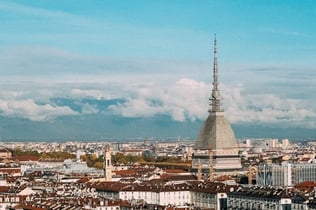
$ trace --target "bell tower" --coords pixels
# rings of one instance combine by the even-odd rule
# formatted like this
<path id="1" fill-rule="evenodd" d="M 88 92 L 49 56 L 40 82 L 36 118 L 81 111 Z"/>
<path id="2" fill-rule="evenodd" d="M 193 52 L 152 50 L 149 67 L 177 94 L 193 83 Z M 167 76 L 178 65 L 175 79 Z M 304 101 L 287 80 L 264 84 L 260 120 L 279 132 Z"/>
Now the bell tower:
<path id="1" fill-rule="evenodd" d="M 106 145 L 104 157 L 103 168 L 105 181 L 112 181 L 112 168 L 111 159 L 110 146 L 108 145 Z"/>

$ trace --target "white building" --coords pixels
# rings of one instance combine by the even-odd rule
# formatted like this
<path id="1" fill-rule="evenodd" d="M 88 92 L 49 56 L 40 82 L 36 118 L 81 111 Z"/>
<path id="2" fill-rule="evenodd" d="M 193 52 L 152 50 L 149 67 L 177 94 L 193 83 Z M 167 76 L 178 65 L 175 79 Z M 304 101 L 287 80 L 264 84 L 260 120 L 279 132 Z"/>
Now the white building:
<path id="1" fill-rule="evenodd" d="M 316 182 L 316 163 L 289 163 L 285 162 L 282 164 L 259 164 L 258 168 L 257 181 L 257 185 L 283 186 L 293 186 L 299 183 L 306 181 L 311 181 Z"/>
<path id="2" fill-rule="evenodd" d="M 125 185 L 112 183 L 105 183 L 103 187 L 97 188 L 97 192 L 103 196 L 107 198 L 114 199 L 119 199 L 126 200 L 134 202 L 146 201 L 147 204 L 160 205 L 165 206 L 170 205 L 183 206 L 192 202 L 191 193 L 191 189 L 188 184 L 168 184 L 170 185 L 162 184 L 135 184 Z"/>
<path id="3" fill-rule="evenodd" d="M 258 188 L 248 189 L 249 190 L 240 189 L 229 194 L 228 198 L 227 207 L 229 207 L 225 209 L 245 209 L 268 210 L 284 210 L 305 209 L 303 205 L 299 205 L 299 208 L 292 208 L 292 201 L 288 195 L 287 197 L 287 191 L 284 189 L 276 189 L 260 187 L 256 187 Z"/>

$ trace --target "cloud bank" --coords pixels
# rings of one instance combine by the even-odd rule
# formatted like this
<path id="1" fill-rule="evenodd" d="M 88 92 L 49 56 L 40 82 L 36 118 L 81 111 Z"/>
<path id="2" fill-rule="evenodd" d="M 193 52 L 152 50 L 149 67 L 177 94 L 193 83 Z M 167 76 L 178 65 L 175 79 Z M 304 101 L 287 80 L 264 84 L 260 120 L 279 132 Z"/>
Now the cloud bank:
<path id="1" fill-rule="evenodd" d="M 112 83 L 82 84 L 73 83 L 48 85 L 34 84 L 19 89 L 3 91 L 0 97 L 0 112 L 1 116 L 26 118 L 32 121 L 48 121 L 63 116 L 82 116 L 91 114 L 110 115 L 115 115 L 128 118 L 139 118 L 154 117 L 158 115 L 166 115 L 179 122 L 200 120 L 204 120 L 208 114 L 208 99 L 211 93 L 211 85 L 208 83 L 188 78 L 181 78 L 174 81 L 170 80 L 161 82 L 162 80 L 157 81 L 146 78 L 146 80 L 142 79 L 128 83 L 125 81 L 116 81 Z M 316 113 L 314 107 L 306 103 L 307 99 L 300 99 L 282 98 L 273 94 L 247 94 L 244 90 L 244 85 L 229 86 L 219 85 L 224 99 L 223 102 L 225 113 L 230 122 L 234 124 L 243 123 L 265 123 L 285 127 L 306 127 L 315 128 Z"/>
<path id="2" fill-rule="evenodd" d="M 154 117 L 160 115 L 170 116 L 176 122 L 203 120 L 208 116 L 208 99 L 211 94 L 211 64 L 205 61 L 173 60 L 127 59 L 80 55 L 53 48 L 20 46 L 12 48 L 0 48 L 0 56 L 4 59 L 0 59 L 1 70 L 0 115 L 12 118 L 21 118 L 33 121 L 49 121 L 62 117 L 94 115 L 114 115 L 127 118 L 141 118 Z M 298 69 L 288 69 L 280 67 L 259 67 L 228 65 L 220 66 L 220 89 L 224 99 L 223 103 L 226 116 L 233 124 L 246 123 L 270 124 L 271 126 L 290 127 L 301 127 L 316 128 L 316 108 L 313 103 L 314 97 L 310 93 L 316 90 L 313 89 L 315 70 L 306 71 L 304 75 L 298 73 Z"/>

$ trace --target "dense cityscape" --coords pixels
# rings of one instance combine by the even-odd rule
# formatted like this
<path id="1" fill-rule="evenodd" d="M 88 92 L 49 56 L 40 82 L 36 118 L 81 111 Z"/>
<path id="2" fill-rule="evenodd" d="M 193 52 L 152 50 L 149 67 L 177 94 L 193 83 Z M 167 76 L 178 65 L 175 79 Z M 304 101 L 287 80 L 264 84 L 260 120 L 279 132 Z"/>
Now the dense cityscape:
<path id="1" fill-rule="evenodd" d="M 315 161 L 316 147 L 316 142 L 294 143 L 287 139 L 247 139 L 238 141 L 242 166 L 240 170 L 234 172 L 229 175 L 214 173 L 212 180 L 208 172 L 193 172 L 191 164 L 181 164 L 190 162 L 194 153 L 195 141 L 185 141 L 181 140 L 169 142 L 151 140 L 121 143 L 113 142 L 66 142 L 62 143 L 42 142 L 9 142 L 1 144 L 1 192 L 0 199 L 1 209 L 199 209 L 315 209 L 316 165 Z M 144 157 L 141 161 L 122 163 L 118 162 L 108 165 L 107 161 L 112 161 L 116 153 L 126 156 Z M 65 159 L 61 157 L 51 158 L 41 158 L 35 154 L 48 153 L 52 151 L 73 154 L 73 159 Z M 97 160 L 101 158 L 103 164 L 101 169 L 90 167 L 83 160 L 86 155 L 91 155 Z M 35 151 L 38 153 L 23 153 L 19 155 L 14 155 L 16 150 L 21 151 Z M 158 162 L 162 156 L 166 161 L 174 159 L 178 162 Z M 148 162 L 143 160 L 147 157 Z"/>
<path id="2" fill-rule="evenodd" d="M 10 142 L 2 143 L 0 152 L 1 164 L 0 209 L 24 209 L 28 210 L 47 209 L 97 209 L 101 210 L 136 209 L 210 209 L 218 210 L 239 209 L 270 209 L 283 210 L 316 209 L 316 163 L 315 159 L 316 149 L 316 142 L 298 143 L 292 142 L 288 139 L 246 139 L 237 141 L 230 124 L 224 115 L 221 93 L 218 87 L 217 42 L 215 37 L 214 44 L 213 86 L 210 99 L 209 110 L 209 115 L 202 127 L 196 140 L 159 141 L 154 139 L 147 139 L 143 141 L 123 142 L 66 142 L 62 143 L 42 142 Z"/>
<path id="3" fill-rule="evenodd" d="M 65 1 L 9 0 L 0 3 L 0 210 L 316 210 L 316 97 L 315 93 L 316 63 L 316 3 L 312 0 L 265 1 L 235 0 L 218 1 L 166 0 L 135 0 L 131 1 L 117 0 L 69 0 Z"/>

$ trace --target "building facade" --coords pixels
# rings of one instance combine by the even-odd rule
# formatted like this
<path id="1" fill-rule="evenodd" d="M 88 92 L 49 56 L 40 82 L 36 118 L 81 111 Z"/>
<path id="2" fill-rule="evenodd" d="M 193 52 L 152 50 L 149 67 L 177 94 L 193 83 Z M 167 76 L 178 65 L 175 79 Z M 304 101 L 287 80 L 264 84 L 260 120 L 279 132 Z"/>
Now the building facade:
<path id="1" fill-rule="evenodd" d="M 280 187 L 286 186 L 290 187 L 305 181 L 311 181 L 316 182 L 316 163 L 289 163 L 285 162 L 281 164 L 269 164 L 263 163 L 258 165 L 257 182 L 258 186 L 259 185 L 282 186 Z"/>

